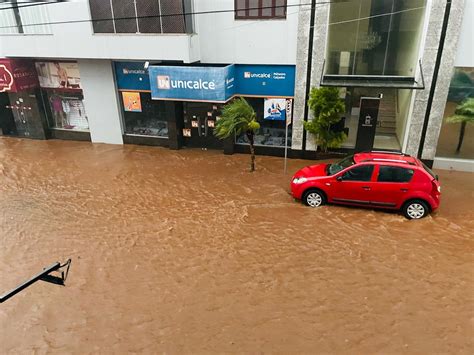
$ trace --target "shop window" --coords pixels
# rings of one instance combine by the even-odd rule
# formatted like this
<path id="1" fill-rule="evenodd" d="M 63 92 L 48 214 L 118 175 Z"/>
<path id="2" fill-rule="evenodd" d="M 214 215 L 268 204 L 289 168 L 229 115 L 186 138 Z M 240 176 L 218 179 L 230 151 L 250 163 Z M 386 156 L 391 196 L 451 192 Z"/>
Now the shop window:
<path id="1" fill-rule="evenodd" d="M 286 18 L 286 10 L 287 0 L 235 0 L 235 19 L 282 19 Z"/>
<path id="2" fill-rule="evenodd" d="M 157 137 L 168 138 L 168 124 L 165 112 L 165 101 L 153 100 L 152 101 L 150 93 L 129 92 L 122 92 L 121 98 L 125 128 L 125 134 L 136 135 L 153 136 Z"/>
<path id="3" fill-rule="evenodd" d="M 94 33 L 193 33 L 192 7 L 192 0 L 186 0 L 181 1 L 171 0 L 106 0 L 89 0 L 91 16 L 93 23 Z"/>
<path id="4" fill-rule="evenodd" d="M 339 75 L 386 75 L 414 77 L 418 61 L 419 48 L 426 9 L 426 0 L 413 0 L 409 1 L 391 0 L 350 0 L 341 2 L 333 2 L 330 6 L 330 14 L 326 55 L 326 74 Z"/>
<path id="5" fill-rule="evenodd" d="M 86 109 L 83 100 L 84 98 L 81 83 L 79 68 L 77 62 L 37 62 L 35 63 L 41 90 L 41 94 L 45 109 L 49 126 L 52 129 L 63 129 L 79 131 L 89 131 L 89 124 Z"/>
<path id="6" fill-rule="evenodd" d="M 474 124 L 472 120 L 472 116 L 456 114 L 456 110 L 467 101 L 474 102 L 474 67 L 459 67 L 455 69 L 451 82 L 446 105 L 436 153 L 437 157 L 468 159 L 474 159 Z"/>
<path id="7" fill-rule="evenodd" d="M 258 122 L 260 123 L 260 129 L 256 134 L 254 140 L 254 145 L 277 147 L 285 147 L 286 116 L 284 119 L 273 119 L 270 114 L 269 109 L 272 110 L 272 103 L 274 112 L 275 110 L 285 111 L 285 99 L 278 99 L 267 101 L 265 104 L 265 99 L 261 98 L 245 98 L 254 109 L 256 113 Z M 245 134 L 242 134 L 236 138 L 236 144 L 249 144 L 248 140 Z M 288 131 L 287 145 L 291 147 L 292 126 L 289 124 Z"/>

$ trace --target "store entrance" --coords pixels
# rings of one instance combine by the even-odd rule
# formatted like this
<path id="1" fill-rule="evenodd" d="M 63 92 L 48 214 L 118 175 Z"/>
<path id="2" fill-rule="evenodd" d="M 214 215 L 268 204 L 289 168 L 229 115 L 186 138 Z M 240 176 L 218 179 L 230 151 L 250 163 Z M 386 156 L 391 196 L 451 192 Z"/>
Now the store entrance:
<path id="1" fill-rule="evenodd" d="M 220 105 L 211 103 L 193 102 L 184 102 L 184 126 L 183 133 L 185 146 L 206 149 L 223 149 L 223 142 L 214 136 L 214 128 L 217 121 Z"/>

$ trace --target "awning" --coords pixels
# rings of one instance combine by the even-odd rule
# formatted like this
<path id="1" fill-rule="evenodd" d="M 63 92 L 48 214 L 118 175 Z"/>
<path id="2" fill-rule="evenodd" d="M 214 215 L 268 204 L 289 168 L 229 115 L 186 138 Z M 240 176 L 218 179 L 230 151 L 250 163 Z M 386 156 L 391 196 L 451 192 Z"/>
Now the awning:
<path id="1" fill-rule="evenodd" d="M 421 63 L 419 60 L 421 82 L 417 81 L 414 77 L 404 76 L 380 75 L 342 75 L 326 74 L 321 76 L 321 86 L 332 87 L 357 87 L 380 88 L 405 89 L 416 90 L 425 89 L 425 84 L 423 70 Z M 325 62 L 324 60 L 323 69 L 324 74 Z"/>
<path id="2" fill-rule="evenodd" d="M 331 75 L 324 75 L 321 81 L 321 86 L 334 87 L 358 87 L 381 88 L 421 90 L 425 88 L 424 83 L 418 83 L 414 78 L 406 77 L 368 77 Z"/>

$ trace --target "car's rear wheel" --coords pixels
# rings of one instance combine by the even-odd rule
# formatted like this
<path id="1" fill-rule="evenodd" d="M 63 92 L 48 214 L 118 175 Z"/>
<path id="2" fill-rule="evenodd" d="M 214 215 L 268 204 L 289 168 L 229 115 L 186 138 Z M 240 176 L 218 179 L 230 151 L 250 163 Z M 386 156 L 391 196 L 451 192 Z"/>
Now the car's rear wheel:
<path id="1" fill-rule="evenodd" d="M 406 203 L 403 208 L 402 211 L 405 217 L 409 219 L 420 219 L 426 216 L 429 212 L 429 208 L 426 202 L 425 202 L 421 200 L 413 200 Z"/>
<path id="2" fill-rule="evenodd" d="M 304 204 L 311 207 L 318 207 L 324 204 L 325 204 L 326 200 L 324 193 L 318 190 L 309 190 L 304 194 L 303 199 Z"/>

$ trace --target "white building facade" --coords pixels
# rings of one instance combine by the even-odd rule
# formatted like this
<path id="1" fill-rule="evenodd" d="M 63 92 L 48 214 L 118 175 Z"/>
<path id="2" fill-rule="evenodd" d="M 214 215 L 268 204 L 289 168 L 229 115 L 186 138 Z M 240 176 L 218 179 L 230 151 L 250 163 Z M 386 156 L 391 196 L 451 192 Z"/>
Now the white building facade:
<path id="1" fill-rule="evenodd" d="M 160 145 L 175 149 L 194 147 L 222 149 L 227 153 L 248 151 L 245 135 L 222 143 L 213 136 L 212 131 L 223 104 L 235 96 L 245 96 L 256 111 L 262 127 L 256 138 L 257 154 L 283 155 L 286 144 L 293 157 L 316 157 L 314 139 L 303 130 L 303 121 L 312 118 L 307 108 L 308 87 L 330 86 L 338 87 L 347 105 L 343 125 L 348 137 L 339 151 L 350 152 L 364 147 L 404 151 L 442 167 L 469 169 L 473 157 L 471 127 L 467 127 L 461 152 L 448 153 L 450 145 L 460 127 L 445 124 L 447 115 L 452 111 L 454 94 L 448 95 L 454 66 L 472 79 L 472 52 L 468 36 L 472 32 L 473 0 L 460 0 L 448 5 L 446 0 L 351 0 L 347 3 L 294 0 L 75 0 L 66 2 L 50 1 L 30 4 L 13 1 L 0 2 L 0 59 L 0 77 L 4 76 L 4 84 L 0 79 L 0 134 L 24 137 L 88 140 L 99 143 Z M 364 135 L 358 129 L 362 109 L 360 98 L 380 98 L 376 128 L 372 137 Z M 199 82 L 215 83 L 217 88 L 205 93 L 206 86 L 192 86 Z"/>

